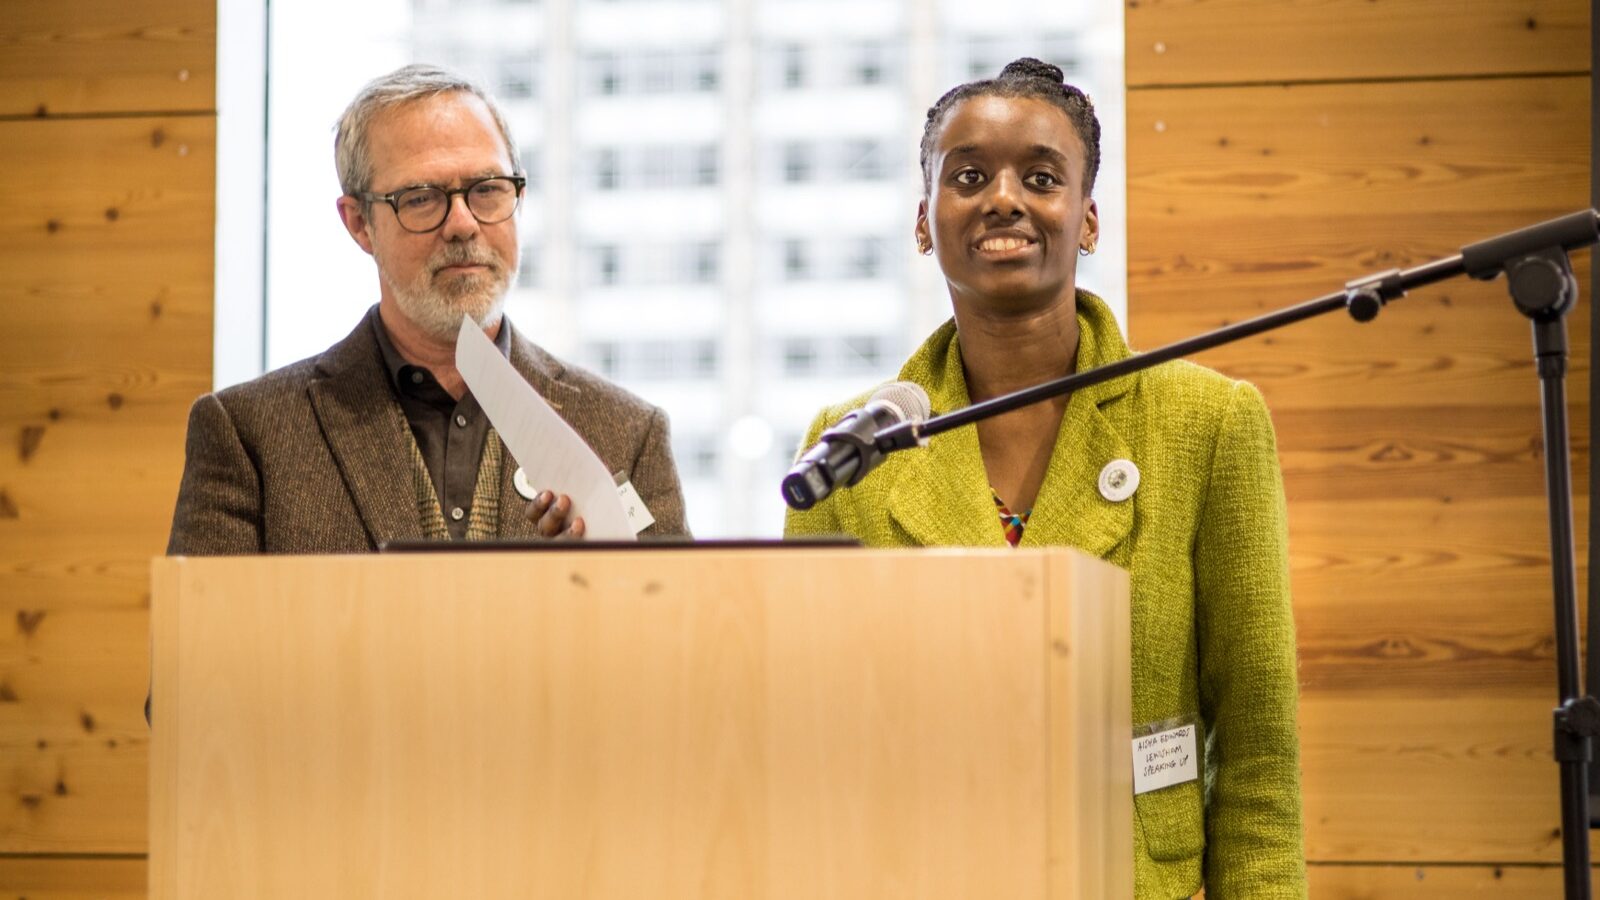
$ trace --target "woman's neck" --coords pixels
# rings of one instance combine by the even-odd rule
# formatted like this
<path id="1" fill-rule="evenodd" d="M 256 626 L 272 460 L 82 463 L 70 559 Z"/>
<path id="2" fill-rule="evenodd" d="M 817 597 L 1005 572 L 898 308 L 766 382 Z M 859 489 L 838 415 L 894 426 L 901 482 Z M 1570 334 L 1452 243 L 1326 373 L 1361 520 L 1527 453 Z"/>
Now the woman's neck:
<path id="1" fill-rule="evenodd" d="M 1070 299 L 1021 313 L 997 314 L 991 310 L 976 310 L 969 304 L 957 303 L 955 313 L 970 399 L 978 402 L 1069 374 L 1075 370 L 1079 339 L 1075 300 Z"/>

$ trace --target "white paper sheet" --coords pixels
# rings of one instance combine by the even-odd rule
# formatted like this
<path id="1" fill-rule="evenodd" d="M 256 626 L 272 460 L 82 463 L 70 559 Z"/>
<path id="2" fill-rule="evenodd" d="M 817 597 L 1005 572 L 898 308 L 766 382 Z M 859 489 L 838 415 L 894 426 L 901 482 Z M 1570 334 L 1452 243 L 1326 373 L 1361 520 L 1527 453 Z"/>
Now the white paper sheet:
<path id="1" fill-rule="evenodd" d="M 464 316 L 456 346 L 456 365 L 465 382 L 535 489 L 570 495 L 574 513 L 585 520 L 586 536 L 596 540 L 635 540 L 635 536 L 613 478 L 589 446 L 521 376 L 476 323 Z M 520 506 L 502 509 L 501 514 L 521 515 Z"/>

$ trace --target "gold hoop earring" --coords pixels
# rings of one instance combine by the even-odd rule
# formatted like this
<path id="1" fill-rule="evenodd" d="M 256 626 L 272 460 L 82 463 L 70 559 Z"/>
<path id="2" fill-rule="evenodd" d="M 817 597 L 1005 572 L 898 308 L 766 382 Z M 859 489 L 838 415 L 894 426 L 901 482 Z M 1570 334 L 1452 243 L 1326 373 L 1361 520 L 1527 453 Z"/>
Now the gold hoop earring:
<path id="1" fill-rule="evenodd" d="M 1079 247 L 1079 256 L 1086 257 L 1093 254 L 1097 247 L 1092 244 L 1085 247 Z"/>
<path id="2" fill-rule="evenodd" d="M 919 241 L 917 247 L 918 253 L 922 255 L 931 255 L 932 251 L 932 247 L 931 242 L 926 242 Z"/>

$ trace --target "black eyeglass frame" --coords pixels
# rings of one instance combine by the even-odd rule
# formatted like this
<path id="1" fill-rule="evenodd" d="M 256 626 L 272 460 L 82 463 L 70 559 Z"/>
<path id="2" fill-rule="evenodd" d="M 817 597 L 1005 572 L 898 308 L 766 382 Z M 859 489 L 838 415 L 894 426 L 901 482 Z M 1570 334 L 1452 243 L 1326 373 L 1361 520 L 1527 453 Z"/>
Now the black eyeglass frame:
<path id="1" fill-rule="evenodd" d="M 461 195 L 468 211 L 479 224 L 488 225 L 501 223 L 512 218 L 520 207 L 527 181 L 526 176 L 513 174 L 487 176 L 466 182 L 461 188 L 450 189 L 433 185 L 412 185 L 382 195 L 365 192 L 359 193 L 355 197 L 367 203 L 382 201 L 391 207 L 395 214 L 397 223 L 409 233 L 424 234 L 437 230 L 448 220 L 455 195 Z M 416 230 L 406 226 L 401 218 L 398 199 L 402 195 L 417 190 L 436 190 L 445 194 L 445 202 L 439 221 L 429 228 Z M 480 216 L 470 203 L 469 192 L 479 185 L 492 180 L 506 180 L 514 184 L 516 200 L 508 214 L 503 218 L 489 221 Z"/>

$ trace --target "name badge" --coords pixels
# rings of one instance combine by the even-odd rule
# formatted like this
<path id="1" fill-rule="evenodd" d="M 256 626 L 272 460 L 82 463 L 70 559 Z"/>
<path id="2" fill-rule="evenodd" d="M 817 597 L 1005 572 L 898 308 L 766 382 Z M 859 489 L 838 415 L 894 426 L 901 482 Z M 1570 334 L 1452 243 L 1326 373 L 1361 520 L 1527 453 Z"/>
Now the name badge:
<path id="1" fill-rule="evenodd" d="M 624 480 L 617 484 L 617 491 L 635 536 L 653 524 L 655 520 L 629 480 Z"/>
<path id="2" fill-rule="evenodd" d="M 1133 738 L 1134 793 L 1137 795 L 1198 779 L 1197 725 L 1191 721 L 1186 724 L 1161 729 L 1162 723 Z"/>

